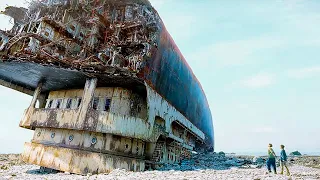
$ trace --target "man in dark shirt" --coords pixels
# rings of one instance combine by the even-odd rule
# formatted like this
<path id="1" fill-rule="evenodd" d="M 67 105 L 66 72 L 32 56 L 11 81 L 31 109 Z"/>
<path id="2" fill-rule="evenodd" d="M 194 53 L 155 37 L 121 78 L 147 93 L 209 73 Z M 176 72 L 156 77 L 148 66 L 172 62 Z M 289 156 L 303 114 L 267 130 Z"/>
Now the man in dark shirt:
<path id="1" fill-rule="evenodd" d="M 287 157 L 286 153 L 284 149 L 285 146 L 284 145 L 280 145 L 281 150 L 280 155 L 280 159 L 281 173 L 279 174 L 283 174 L 284 166 L 286 169 L 288 177 L 290 174 L 289 170 L 287 166 Z"/>

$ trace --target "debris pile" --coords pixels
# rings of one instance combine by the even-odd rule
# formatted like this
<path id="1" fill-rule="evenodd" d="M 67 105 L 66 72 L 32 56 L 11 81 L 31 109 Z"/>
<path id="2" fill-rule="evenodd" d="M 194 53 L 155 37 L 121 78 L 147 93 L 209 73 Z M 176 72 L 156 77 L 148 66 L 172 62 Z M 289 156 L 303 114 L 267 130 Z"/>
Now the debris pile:
<path id="1" fill-rule="evenodd" d="M 232 167 L 247 168 L 251 168 L 255 167 L 253 162 L 250 160 L 242 158 L 239 158 L 231 156 L 225 156 L 225 154 L 220 152 L 221 153 L 217 153 L 211 152 L 213 153 L 203 153 L 193 154 L 190 159 L 186 159 L 182 160 L 179 164 L 168 164 L 163 166 L 160 170 L 177 170 L 181 171 L 196 170 L 203 170 L 208 169 L 223 170 L 228 169 Z"/>
<path id="2" fill-rule="evenodd" d="M 171 164 L 165 165 L 159 170 L 177 170 L 181 171 L 196 170 L 204 170 L 208 169 L 221 170 L 229 169 L 233 167 L 240 168 L 264 168 L 266 163 L 267 157 L 263 156 L 233 156 L 225 155 L 221 152 L 217 153 L 205 153 L 193 154 L 190 159 L 186 159 L 181 161 L 181 163 L 177 164 Z M 301 156 L 297 157 L 289 156 L 288 159 L 288 165 L 292 166 L 293 165 L 298 165 L 315 168 L 320 168 L 320 156 Z M 276 164 L 279 168 L 280 165 L 279 156 L 276 161 Z"/>
<path id="3" fill-rule="evenodd" d="M 123 69 L 135 73 L 139 72 L 141 66 L 147 58 L 151 57 L 152 48 L 157 48 L 157 40 L 159 35 L 160 29 L 159 25 L 161 21 L 158 15 L 147 0 L 130 1 L 126 0 L 119 1 L 115 0 L 90 1 L 88 0 L 32 0 L 29 5 L 28 9 L 9 6 L 1 13 L 14 18 L 14 25 L 12 29 L 8 31 L 0 30 L 0 57 L 2 60 L 13 61 L 13 60 L 35 62 L 46 65 L 53 65 L 65 68 L 75 69 L 87 72 L 108 73 L 111 66 L 115 69 Z"/>

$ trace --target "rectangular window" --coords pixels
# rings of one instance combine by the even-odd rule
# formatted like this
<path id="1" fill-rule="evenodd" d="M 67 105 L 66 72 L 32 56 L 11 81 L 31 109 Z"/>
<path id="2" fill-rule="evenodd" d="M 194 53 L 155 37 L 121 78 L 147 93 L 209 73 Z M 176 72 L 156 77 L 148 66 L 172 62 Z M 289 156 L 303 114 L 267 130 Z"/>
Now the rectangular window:
<path id="1" fill-rule="evenodd" d="M 77 108 L 79 108 L 81 104 L 82 100 L 82 98 L 79 98 L 78 101 Z"/>
<path id="2" fill-rule="evenodd" d="M 47 37 L 45 38 L 52 39 L 53 39 L 54 35 L 54 32 L 52 28 L 48 26 L 46 27 L 45 28 L 43 35 Z"/>
<path id="3" fill-rule="evenodd" d="M 58 109 L 61 108 L 62 99 L 58 99 L 57 102 L 56 108 Z"/>
<path id="4" fill-rule="evenodd" d="M 104 109 L 104 111 L 109 111 L 110 110 L 111 100 L 111 99 L 106 98 Z"/>
<path id="5" fill-rule="evenodd" d="M 47 108 L 51 108 L 52 106 L 53 100 L 48 100 L 48 103 Z"/>
<path id="6" fill-rule="evenodd" d="M 67 99 L 66 109 L 70 109 L 71 108 L 72 100 L 73 99 Z"/>
<path id="7" fill-rule="evenodd" d="M 99 98 L 98 97 L 94 97 L 92 105 L 92 107 L 95 111 L 96 110 L 98 109 Z"/>

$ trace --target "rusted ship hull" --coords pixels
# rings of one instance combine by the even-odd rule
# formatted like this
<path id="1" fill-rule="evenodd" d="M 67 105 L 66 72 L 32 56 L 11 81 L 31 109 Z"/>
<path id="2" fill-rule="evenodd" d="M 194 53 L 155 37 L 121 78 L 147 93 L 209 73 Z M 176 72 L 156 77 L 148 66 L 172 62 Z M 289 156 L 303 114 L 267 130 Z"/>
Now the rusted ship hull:
<path id="1" fill-rule="evenodd" d="M 190 120 L 195 125 L 206 134 L 206 143 L 208 147 L 214 147 L 214 132 L 211 112 L 204 92 L 200 84 L 178 48 L 162 23 L 161 33 L 159 39 L 159 46 L 144 68 L 144 80 L 169 102 Z"/>
<path id="2" fill-rule="evenodd" d="M 3 13 L 15 18 L 16 24 L 10 32 L 0 31 L 0 53 L 1 57 L 0 68 L 0 84 L 33 96 L 32 100 L 21 121 L 20 126 L 35 131 L 32 142 L 26 143 L 22 158 L 27 162 L 49 168 L 80 174 L 108 172 L 113 169 L 120 168 L 136 171 L 140 171 L 150 167 L 156 168 L 165 163 L 175 163 L 189 156 L 191 150 L 214 148 L 214 134 L 211 113 L 204 93 L 198 81 L 153 8 L 147 0 L 135 1 L 126 0 L 122 1 L 109 0 L 92 2 L 83 1 L 49 1 L 43 2 L 35 2 L 28 10 L 9 8 Z M 23 13 L 28 14 L 23 18 L 16 17 Z M 31 13 L 37 15 L 30 21 Z M 89 21 L 82 21 L 81 18 L 89 18 Z M 79 11 L 87 8 L 87 11 Z"/>

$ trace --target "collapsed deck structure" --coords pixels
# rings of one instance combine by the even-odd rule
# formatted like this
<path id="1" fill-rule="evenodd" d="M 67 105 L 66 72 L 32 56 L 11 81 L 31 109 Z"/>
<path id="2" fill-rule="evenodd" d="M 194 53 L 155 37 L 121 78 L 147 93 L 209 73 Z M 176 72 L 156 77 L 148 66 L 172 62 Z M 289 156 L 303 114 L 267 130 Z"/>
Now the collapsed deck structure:
<path id="1" fill-rule="evenodd" d="M 44 0 L 31 2 L 28 9 L 9 6 L 1 13 L 13 17 L 14 25 L 10 31 L 0 31 L 0 85 L 8 87 L 33 96 L 32 102 L 26 110 L 20 123 L 21 127 L 34 130 L 33 141 L 24 144 L 23 161 L 45 167 L 79 174 L 108 172 L 113 169 L 120 168 L 136 171 L 142 171 L 148 166 L 157 167 L 164 163 L 175 163 L 186 157 L 192 150 L 214 148 L 214 134 L 211 114 L 207 100 L 200 84 L 172 39 L 156 11 L 147 0 Z"/>

